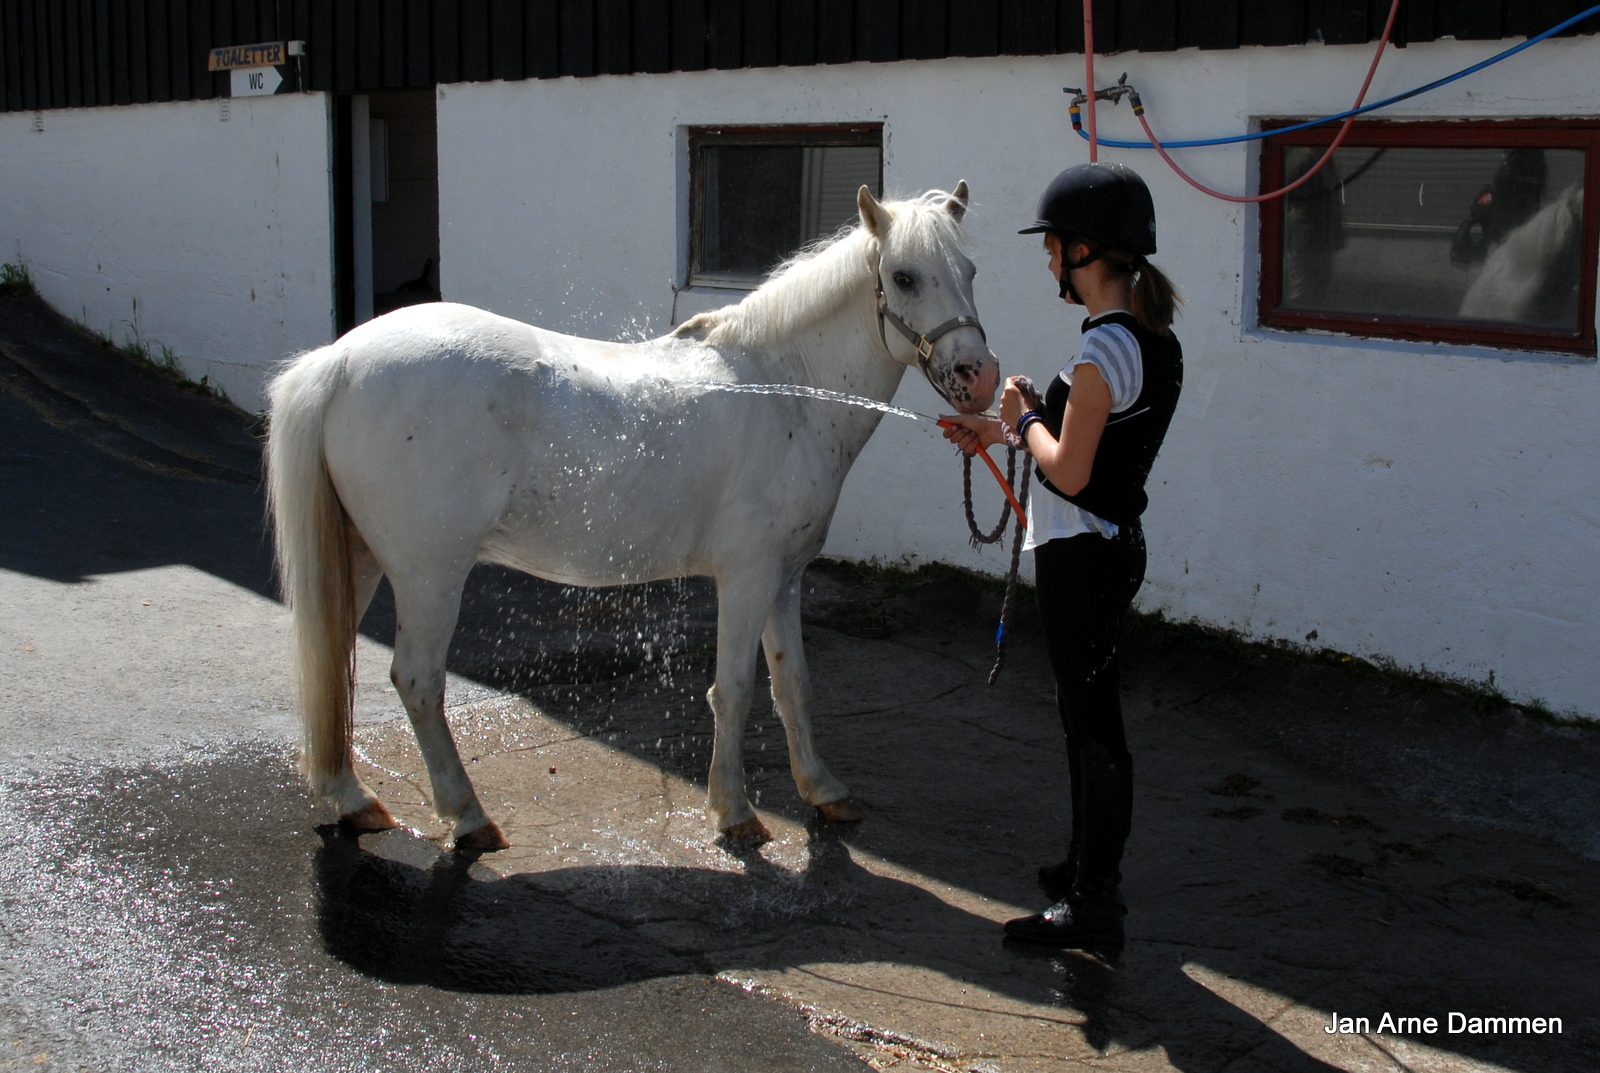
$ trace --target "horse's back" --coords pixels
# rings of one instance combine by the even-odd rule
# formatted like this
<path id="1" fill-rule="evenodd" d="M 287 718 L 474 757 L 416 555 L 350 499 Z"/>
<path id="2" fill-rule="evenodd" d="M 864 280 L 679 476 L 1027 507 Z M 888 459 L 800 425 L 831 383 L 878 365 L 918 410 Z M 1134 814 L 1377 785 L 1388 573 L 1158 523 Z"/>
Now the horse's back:
<path id="1" fill-rule="evenodd" d="M 558 333 L 472 306 L 440 302 L 404 307 L 359 326 L 340 339 L 346 358 L 349 377 L 354 380 L 390 366 L 408 366 L 407 375 L 423 374 L 429 366 L 442 368 L 447 375 L 455 375 L 474 363 L 537 375 L 557 362 L 582 365 L 598 360 L 623 361 L 630 345 L 586 339 Z"/>
<path id="2" fill-rule="evenodd" d="M 680 574 L 696 556 L 704 526 L 729 487 L 734 452 L 716 450 L 705 436 L 720 424 L 704 406 L 690 406 L 662 381 L 681 380 L 685 343 L 618 344 L 563 335 L 467 306 L 437 303 L 400 310 L 355 329 L 340 341 L 345 367 L 340 390 L 329 406 L 324 438 L 328 468 L 345 508 L 383 561 L 415 560 L 423 551 L 413 546 L 426 535 L 427 554 L 459 562 L 483 555 L 556 580 L 596 582 Z"/>

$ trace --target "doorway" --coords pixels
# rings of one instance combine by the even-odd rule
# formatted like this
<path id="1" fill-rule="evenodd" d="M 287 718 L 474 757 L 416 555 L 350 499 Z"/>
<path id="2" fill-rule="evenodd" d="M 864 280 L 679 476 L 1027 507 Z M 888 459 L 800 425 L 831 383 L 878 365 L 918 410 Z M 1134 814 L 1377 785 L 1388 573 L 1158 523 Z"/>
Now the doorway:
<path id="1" fill-rule="evenodd" d="M 338 99 L 335 111 L 337 185 L 340 214 L 336 229 L 338 249 L 338 329 L 341 334 L 356 325 L 403 306 L 440 300 L 438 171 L 436 98 L 432 90 L 378 92 Z"/>

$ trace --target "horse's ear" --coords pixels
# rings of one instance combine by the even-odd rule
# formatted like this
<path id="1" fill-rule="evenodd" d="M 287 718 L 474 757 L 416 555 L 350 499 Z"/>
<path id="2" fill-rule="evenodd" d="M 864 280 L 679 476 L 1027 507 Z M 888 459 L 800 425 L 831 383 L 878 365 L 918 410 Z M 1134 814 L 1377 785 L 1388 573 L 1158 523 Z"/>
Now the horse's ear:
<path id="1" fill-rule="evenodd" d="M 963 218 L 968 207 L 970 197 L 968 185 L 963 178 L 958 183 L 949 199 L 945 203 L 945 209 L 959 222 Z"/>
<path id="2" fill-rule="evenodd" d="M 858 208 L 863 226 L 875 237 L 882 241 L 888 230 L 891 222 L 890 214 L 873 195 L 867 185 L 863 184 L 859 189 L 857 198 Z"/>

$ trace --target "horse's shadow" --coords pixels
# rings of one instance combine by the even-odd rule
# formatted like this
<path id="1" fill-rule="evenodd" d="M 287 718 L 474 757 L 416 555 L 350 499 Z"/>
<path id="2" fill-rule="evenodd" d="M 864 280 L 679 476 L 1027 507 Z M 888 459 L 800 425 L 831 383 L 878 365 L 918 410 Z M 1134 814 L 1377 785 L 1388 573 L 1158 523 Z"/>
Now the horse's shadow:
<path id="1" fill-rule="evenodd" d="M 318 926 L 328 953 L 362 973 L 391 983 L 422 984 L 448 990 L 482 993 L 529 994 L 593 990 L 693 971 L 683 960 L 623 926 L 581 908 L 523 876 L 501 879 L 466 856 L 438 852 L 434 844 L 403 834 L 383 837 L 380 854 L 364 848 L 355 835 L 337 824 L 318 828 L 324 843 L 314 862 L 320 897 Z"/>
<path id="2" fill-rule="evenodd" d="M 869 872 L 853 862 L 839 827 L 818 822 L 809 828 L 807 865 L 795 873 L 774 865 L 755 851 L 729 847 L 745 871 L 641 865 L 589 866 L 501 877 L 463 856 L 402 831 L 362 836 L 335 824 L 318 828 L 323 841 L 314 863 L 320 898 L 318 923 L 326 951 L 358 972 L 384 981 L 472 993 L 544 994 L 592 991 L 692 973 L 716 973 L 730 964 L 755 971 L 885 959 L 949 971 L 959 965 L 962 977 L 992 990 L 1056 1008 L 1096 1051 L 1159 1041 L 1176 1069 L 1211 1069 L 1215 1054 L 1128 1015 L 1141 984 L 1123 970 L 1120 946 L 1073 953 L 1006 940 L 1000 950 L 994 923 L 950 905 L 916 886 Z M 1186 980 L 1183 997 L 1213 1021 L 1230 1021 L 1257 1053 L 1275 1055 L 1281 1068 L 1316 1073 L 1331 1070 Z M 876 930 L 863 910 L 888 905 L 916 926 Z M 927 935 L 973 937 L 978 954 L 928 949 Z M 720 939 L 697 951 L 692 934 L 697 928 Z M 657 938 L 663 932 L 689 937 L 679 944 Z"/>
<path id="3" fill-rule="evenodd" d="M 874 927 L 871 908 L 890 905 L 923 928 L 971 935 L 991 946 L 994 923 L 955 907 L 914 885 L 871 873 L 852 860 L 840 826 L 817 821 L 808 828 L 807 863 L 795 872 L 773 864 L 754 849 L 726 846 L 744 871 L 657 865 L 591 865 L 500 877 L 468 855 L 449 852 L 404 830 L 364 836 L 336 823 L 317 828 L 323 843 L 315 859 L 319 928 L 328 953 L 363 973 L 383 980 L 484 993 L 544 993 L 589 990 L 684 973 L 714 971 L 721 952 L 737 946 L 736 960 L 754 966 L 859 959 L 863 946 L 915 948 L 916 936 Z M 1107 948 L 1082 961 L 1104 971 L 1073 972 L 1095 988 L 1108 982 L 1121 948 Z M 1034 952 L 1024 944 L 1012 950 L 1026 956 Z"/>
<path id="4" fill-rule="evenodd" d="M 365 974 L 394 983 L 425 984 L 449 990 L 491 993 L 551 993 L 589 990 L 718 968 L 695 938 L 717 936 L 709 945 L 725 949 L 729 933 L 749 937 L 748 960 L 765 964 L 803 947 L 808 961 L 846 957 L 836 942 L 816 940 L 812 925 L 846 923 L 853 907 L 870 905 L 887 894 L 899 906 L 915 900 L 917 919 L 956 912 L 974 928 L 992 930 L 992 923 L 956 910 L 916 887 L 869 873 L 852 860 L 836 826 L 818 822 L 811 826 L 806 867 L 792 872 L 773 864 L 754 849 L 726 846 L 743 865 L 743 872 L 679 866 L 596 865 L 499 876 L 468 855 L 450 852 L 403 830 L 363 836 L 339 824 L 318 827 L 323 842 L 315 861 L 320 932 L 328 953 Z M 681 937 L 676 941 L 657 938 L 665 931 Z"/>

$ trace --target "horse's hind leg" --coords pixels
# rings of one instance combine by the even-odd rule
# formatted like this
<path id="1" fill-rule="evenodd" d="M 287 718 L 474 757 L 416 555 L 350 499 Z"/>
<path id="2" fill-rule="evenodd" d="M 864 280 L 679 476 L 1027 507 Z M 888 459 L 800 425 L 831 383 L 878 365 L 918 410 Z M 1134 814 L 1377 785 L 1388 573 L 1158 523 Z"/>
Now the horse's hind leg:
<path id="1" fill-rule="evenodd" d="M 847 787 L 830 773 L 816 752 L 811 726 L 812 694 L 803 646 L 801 624 L 801 575 L 797 573 L 781 590 L 761 636 L 771 677 L 774 702 L 784 724 L 788 741 L 792 774 L 802 799 L 814 806 L 826 819 L 848 821 L 862 819 L 861 811 L 851 798 Z"/>
<path id="2" fill-rule="evenodd" d="M 452 837 L 458 849 L 484 851 L 503 849 L 509 845 L 497 825 L 485 815 L 461 761 L 444 713 L 445 665 L 449 643 L 455 627 L 469 561 L 453 579 L 390 576 L 396 599 L 397 621 L 395 651 L 391 679 L 404 703 L 430 776 L 436 815 L 454 824 Z"/>

